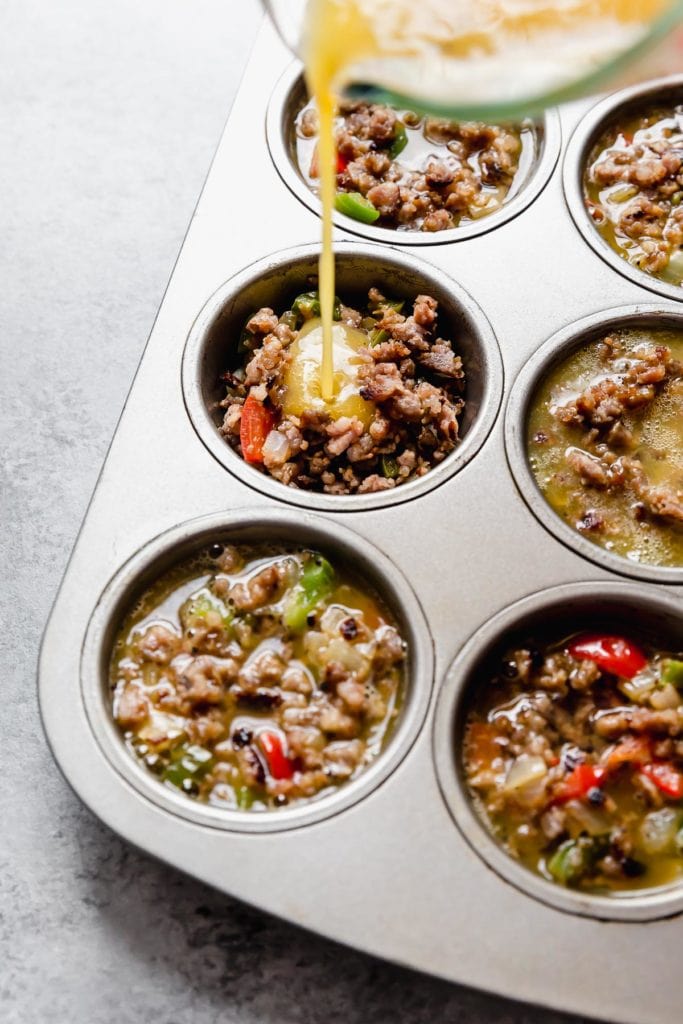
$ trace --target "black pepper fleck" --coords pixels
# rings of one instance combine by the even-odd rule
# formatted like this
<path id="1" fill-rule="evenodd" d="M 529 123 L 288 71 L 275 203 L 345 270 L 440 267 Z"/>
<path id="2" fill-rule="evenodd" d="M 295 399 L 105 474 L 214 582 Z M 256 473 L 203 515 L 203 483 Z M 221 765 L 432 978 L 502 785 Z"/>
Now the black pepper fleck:
<path id="1" fill-rule="evenodd" d="M 355 639 L 358 634 L 358 626 L 354 618 L 350 617 L 342 622 L 340 628 L 341 633 L 344 639 L 349 640 Z"/>
<path id="2" fill-rule="evenodd" d="M 249 744 L 252 740 L 253 734 L 250 730 L 244 727 L 240 727 L 233 732 L 232 739 L 233 746 L 239 749 Z"/>

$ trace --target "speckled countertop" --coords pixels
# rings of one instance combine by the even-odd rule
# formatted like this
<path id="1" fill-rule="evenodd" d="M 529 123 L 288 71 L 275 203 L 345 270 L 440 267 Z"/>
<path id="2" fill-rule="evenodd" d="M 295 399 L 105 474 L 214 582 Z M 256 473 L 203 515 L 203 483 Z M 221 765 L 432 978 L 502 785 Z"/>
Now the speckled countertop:
<path id="1" fill-rule="evenodd" d="M 257 913 L 137 853 L 102 826 L 75 798 L 53 764 L 40 727 L 35 690 L 36 656 L 45 621 L 249 51 L 260 15 L 256 0 L 118 0 L 110 4 L 88 0 L 4 0 L 0 12 L 0 353 L 0 618 L 2 622 L 0 742 L 0 1019 L 6 1024 L 365 1024 L 578 1024 L 569 1018 L 489 997 L 382 964 Z"/>

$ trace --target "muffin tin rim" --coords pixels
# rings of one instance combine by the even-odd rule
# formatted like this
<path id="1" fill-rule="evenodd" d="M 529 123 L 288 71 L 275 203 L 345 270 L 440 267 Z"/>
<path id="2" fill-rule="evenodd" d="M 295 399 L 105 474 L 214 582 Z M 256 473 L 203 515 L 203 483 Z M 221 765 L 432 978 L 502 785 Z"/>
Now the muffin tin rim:
<path id="1" fill-rule="evenodd" d="M 154 536 L 135 551 L 108 580 L 91 612 L 80 654 L 80 689 L 91 734 L 111 767 L 133 789 L 156 806 L 178 818 L 199 825 L 246 834 L 270 834 L 288 831 L 316 823 L 352 808 L 372 794 L 405 760 L 422 730 L 431 701 L 434 677 L 434 642 L 422 605 L 403 573 L 389 556 L 357 532 L 314 514 L 290 510 L 245 508 L 236 511 L 216 512 L 189 519 Z M 215 537 L 244 544 L 258 539 L 276 544 L 282 535 L 285 543 L 305 547 L 319 547 L 350 563 L 357 572 L 365 565 L 369 566 L 367 577 L 397 619 L 408 647 L 404 702 L 385 749 L 357 777 L 314 799 L 272 811 L 246 812 L 199 803 L 163 784 L 132 755 L 111 715 L 108 674 L 112 643 L 122 617 L 149 582 L 140 580 L 159 565 L 158 576 Z"/>
<path id="2" fill-rule="evenodd" d="M 556 910 L 584 917 L 623 923 L 643 923 L 677 915 L 683 911 L 683 879 L 662 887 L 632 890 L 613 896 L 596 895 L 554 884 L 510 856 L 493 836 L 476 810 L 462 774 L 459 752 L 455 748 L 456 729 L 466 707 L 473 674 L 487 654 L 507 635 L 512 634 L 526 617 L 534 614 L 541 623 L 543 610 L 604 598 L 676 617 L 682 618 L 682 609 L 676 596 L 653 586 L 639 587 L 632 581 L 586 580 L 552 586 L 529 594 L 501 608 L 468 637 L 447 669 L 438 691 L 432 730 L 432 750 L 440 793 L 453 822 L 467 843 L 493 872 L 526 895 Z"/>
<path id="3" fill-rule="evenodd" d="M 84 713 L 78 678 L 78 661 L 85 627 L 102 584 L 130 551 L 164 527 L 209 510 L 264 502 L 228 476 L 216 472 L 197 449 L 175 386 L 184 336 L 207 294 L 207 277 L 227 277 L 246 260 L 241 245 L 254 249 L 253 212 L 229 200 L 243 189 L 243 174 L 233 155 L 246 145 L 256 155 L 254 186 L 272 190 L 276 177 L 267 151 L 261 118 L 274 82 L 291 58 L 267 29 L 255 50 L 205 190 L 163 303 L 47 628 L 39 672 L 41 710 L 49 744 L 67 780 L 90 809 L 125 839 L 167 864 L 283 918 L 352 946 L 460 984 L 474 984 L 491 992 L 613 1022 L 679 1024 L 675 998 L 676 954 L 672 938 L 680 919 L 653 921 L 647 928 L 611 927 L 607 952 L 603 922 L 564 914 L 521 893 L 488 868 L 461 837 L 436 791 L 430 732 L 423 730 L 408 761 L 367 801 L 312 828 L 272 835 L 271 841 L 196 825 L 160 811 L 114 773 L 93 738 Z M 518 581 L 499 577 L 501 545 L 491 548 L 474 515 L 466 527 L 454 517 L 454 543 L 432 545 L 429 524 L 413 533 L 421 558 L 410 552 L 408 575 L 430 615 L 430 628 L 440 648 L 439 680 L 453 653 L 497 605 L 569 578 L 599 578 L 604 574 L 537 531 L 510 480 L 506 485 L 515 527 L 510 555 L 521 568 Z M 520 217 L 499 234 L 483 235 L 467 255 L 467 279 L 478 296 L 482 280 L 493 324 L 506 326 L 505 355 L 517 366 L 557 320 L 557 266 L 549 240 L 540 238 L 542 293 L 517 319 L 518 293 L 490 288 L 489 261 L 502 246 L 508 266 L 518 268 L 513 244 L 528 227 Z M 530 231 L 543 231 L 544 218 L 551 212 L 563 231 L 573 302 L 584 311 L 602 306 L 611 289 L 643 293 L 600 261 L 592 264 L 555 182 L 526 212 Z M 339 841 L 352 856 L 355 838 L 374 844 L 383 858 L 377 868 L 378 885 L 365 889 L 363 903 L 325 899 Z M 449 556 L 471 558 L 481 549 L 490 569 L 470 594 L 455 582 L 444 587 L 455 607 L 455 620 L 436 597 Z M 404 509 L 385 517 L 366 516 L 350 525 L 388 552 L 403 567 Z M 278 193 L 275 246 L 286 246 L 312 228 L 305 207 Z M 166 411 L 171 418 L 177 459 L 198 478 L 198 487 L 168 487 Z M 443 497 L 435 492 L 426 504 L 443 520 L 441 498 L 465 496 L 483 480 L 476 463 L 462 478 L 455 475 Z M 381 885 L 382 864 L 397 853 L 402 881 L 399 901 Z M 498 424 L 480 457 L 506 479 Z M 430 258 L 451 273 L 464 251 L 454 247 L 431 250 Z M 592 99 L 560 111 L 565 138 Z M 471 925 L 453 957 L 448 937 L 454 917 Z M 585 982 L 586 956 L 604 983 L 600 1000 Z M 400 850 L 416 847 L 429 857 L 408 862 Z M 572 955 L 556 970 L 558 944 Z M 477 595 L 483 586 L 492 587 L 493 601 Z M 519 972 L 519 956 L 538 970 Z M 384 529 L 383 518 L 401 524 L 399 531 Z M 135 447 L 149 423 L 149 444 Z M 227 235 L 215 226 L 230 223 L 234 229 Z M 277 882 L 286 864 L 287 886 Z M 487 937 L 487 943 L 472 941 L 471 934 Z M 633 986 L 634 970 L 643 985 Z"/>
<path id="4" fill-rule="evenodd" d="M 223 282 L 204 304 L 191 327 L 182 353 L 181 380 L 185 410 L 199 439 L 221 466 L 244 484 L 281 503 L 325 512 L 360 512 L 398 505 L 419 497 L 445 483 L 468 464 L 479 452 L 489 436 L 500 412 L 504 386 L 503 361 L 496 333 L 483 309 L 466 288 L 447 273 L 421 256 L 367 241 L 354 240 L 335 243 L 335 259 L 358 257 L 398 267 L 423 279 L 428 289 L 436 281 L 437 290 L 449 296 L 474 327 L 473 339 L 480 354 L 484 396 L 475 418 L 454 450 L 425 474 L 391 489 L 361 494 L 332 495 L 291 487 L 247 464 L 220 434 L 206 406 L 202 392 L 202 357 L 213 325 L 231 300 L 265 273 L 316 257 L 320 251 L 320 243 L 292 246 L 252 262 Z"/>
<path id="5" fill-rule="evenodd" d="M 666 329 L 667 321 L 673 321 L 683 334 L 683 309 L 679 306 L 639 302 L 597 311 L 565 325 L 545 340 L 525 364 L 512 385 L 504 415 L 505 450 L 509 467 L 520 495 L 541 526 L 548 531 L 561 543 L 589 561 L 620 575 L 653 583 L 683 586 L 683 567 L 667 566 L 632 561 L 588 540 L 561 518 L 542 494 L 529 464 L 526 440 L 526 427 L 529 408 L 539 386 L 551 370 L 582 346 L 597 338 L 604 328 L 605 332 L 624 326 L 636 326 L 640 322 L 662 321 L 661 328 Z"/>
<path id="6" fill-rule="evenodd" d="M 583 115 L 575 127 L 568 141 L 562 168 L 562 182 L 566 203 L 575 226 L 592 251 L 618 273 L 632 283 L 666 298 L 683 302 L 683 287 L 662 280 L 633 266 L 615 251 L 603 237 L 592 222 L 586 209 L 583 188 L 583 175 L 585 164 L 591 148 L 608 122 L 618 115 L 620 109 L 630 106 L 637 107 L 641 101 L 646 104 L 649 99 L 656 103 L 657 95 L 679 89 L 683 97 L 683 73 L 653 79 L 616 91 L 602 98 Z"/>
<path id="7" fill-rule="evenodd" d="M 557 109 L 553 106 L 542 115 L 543 141 L 540 155 L 536 157 L 527 180 L 509 202 L 504 202 L 499 211 L 457 227 L 433 233 L 415 230 L 398 231 L 394 229 L 363 224 L 334 210 L 333 217 L 334 226 L 361 237 L 394 246 L 433 246 L 453 243 L 481 236 L 503 225 L 519 215 L 539 197 L 550 181 L 559 159 L 562 147 L 561 121 Z M 266 141 L 274 167 L 287 188 L 311 213 L 320 218 L 320 202 L 293 164 L 284 135 L 284 117 L 291 93 L 303 75 L 301 62 L 294 60 L 276 82 L 266 110 Z"/>

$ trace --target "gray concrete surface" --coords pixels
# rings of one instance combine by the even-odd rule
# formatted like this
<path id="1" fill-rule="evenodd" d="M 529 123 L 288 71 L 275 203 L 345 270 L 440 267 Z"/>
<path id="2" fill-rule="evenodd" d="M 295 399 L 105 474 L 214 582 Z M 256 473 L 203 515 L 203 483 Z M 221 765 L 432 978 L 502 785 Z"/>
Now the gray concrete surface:
<path id="1" fill-rule="evenodd" d="M 118 840 L 79 804 L 51 761 L 40 727 L 35 694 L 35 666 L 39 640 L 49 609 L 241 74 L 260 15 L 255 0 L 4 0 L 0 7 L 0 534 L 2 647 L 0 685 L 0 1019 L 6 1024 L 349 1024 L 569 1024 L 571 1019 L 457 988 L 365 958 L 246 908 L 145 857 Z"/>

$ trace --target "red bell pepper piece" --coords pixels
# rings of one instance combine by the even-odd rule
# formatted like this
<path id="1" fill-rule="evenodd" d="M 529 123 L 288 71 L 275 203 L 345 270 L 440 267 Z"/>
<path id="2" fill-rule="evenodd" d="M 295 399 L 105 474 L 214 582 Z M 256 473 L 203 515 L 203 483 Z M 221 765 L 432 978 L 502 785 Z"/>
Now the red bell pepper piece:
<path id="1" fill-rule="evenodd" d="M 309 178 L 320 178 L 320 168 L 318 146 L 316 145 L 313 152 L 309 169 Z M 336 173 L 341 174 L 345 171 L 350 161 L 342 153 L 337 152 L 336 157 Z"/>
<path id="2" fill-rule="evenodd" d="M 640 770 L 650 780 L 667 796 L 677 800 L 683 799 L 683 774 L 677 770 L 668 762 L 644 764 Z"/>
<path id="3" fill-rule="evenodd" d="M 555 801 L 562 803 L 574 799 L 580 799 L 586 796 L 591 789 L 598 787 L 604 782 L 607 775 L 607 769 L 603 767 L 584 763 L 578 765 L 562 780 L 555 793 Z"/>
<path id="4" fill-rule="evenodd" d="M 632 679 L 647 663 L 647 659 L 641 650 L 634 644 L 622 637 L 618 636 L 591 634 L 583 634 L 571 642 L 568 647 L 569 653 L 574 657 L 593 661 L 602 669 L 624 679 Z"/>
<path id="5" fill-rule="evenodd" d="M 293 765 L 285 753 L 281 737 L 277 732 L 264 731 L 259 734 L 258 740 L 267 762 L 269 773 L 274 780 L 291 779 L 294 771 Z"/>
<path id="6" fill-rule="evenodd" d="M 275 425 L 275 417 L 273 412 L 261 402 L 249 395 L 244 403 L 240 423 L 240 442 L 244 459 L 247 463 L 261 463 L 263 459 L 263 447 L 268 434 Z"/>

